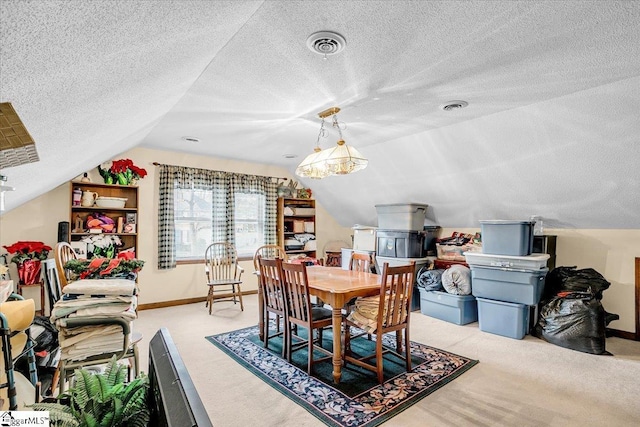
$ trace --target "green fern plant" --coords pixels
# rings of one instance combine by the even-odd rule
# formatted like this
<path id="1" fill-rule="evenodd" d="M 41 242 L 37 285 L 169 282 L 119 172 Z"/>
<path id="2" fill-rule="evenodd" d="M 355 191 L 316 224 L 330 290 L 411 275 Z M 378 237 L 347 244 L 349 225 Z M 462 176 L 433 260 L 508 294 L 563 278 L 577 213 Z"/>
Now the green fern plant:
<path id="1" fill-rule="evenodd" d="M 99 374 L 92 373 L 84 369 L 79 369 L 74 372 L 75 384 L 68 391 L 58 398 L 56 403 L 37 403 L 30 406 L 35 410 L 49 411 L 51 427 L 117 427 L 121 426 L 142 427 L 147 427 L 150 419 L 150 413 L 147 407 L 147 395 L 149 388 L 148 377 L 143 374 L 129 383 L 124 383 L 127 367 L 123 365 L 118 364 L 114 355 L 103 373 Z"/>

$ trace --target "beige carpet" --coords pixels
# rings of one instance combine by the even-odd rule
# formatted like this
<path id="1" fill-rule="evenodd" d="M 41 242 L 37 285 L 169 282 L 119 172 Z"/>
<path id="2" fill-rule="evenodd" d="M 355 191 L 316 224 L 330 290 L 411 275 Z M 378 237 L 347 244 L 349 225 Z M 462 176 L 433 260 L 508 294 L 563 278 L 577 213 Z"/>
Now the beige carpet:
<path id="1" fill-rule="evenodd" d="M 413 312 L 410 339 L 479 360 L 479 364 L 464 375 L 419 402 L 382 425 L 407 427 L 418 426 L 636 426 L 640 425 L 640 342 L 611 338 L 607 339 L 607 349 L 615 356 L 597 356 L 558 347 L 528 335 L 521 341 L 481 332 L 476 322 L 462 327 Z M 310 414 L 252 374 L 206 340 L 206 336 L 257 324 L 257 295 L 245 297 L 245 312 L 230 303 L 216 303 L 211 317 L 203 303 L 161 309 L 140 311 L 134 327 L 145 335 L 141 346 L 141 367 L 147 366 L 149 340 L 160 326 L 168 328 L 185 363 L 213 423 L 216 427 L 235 426 L 318 426 L 323 425 Z"/>

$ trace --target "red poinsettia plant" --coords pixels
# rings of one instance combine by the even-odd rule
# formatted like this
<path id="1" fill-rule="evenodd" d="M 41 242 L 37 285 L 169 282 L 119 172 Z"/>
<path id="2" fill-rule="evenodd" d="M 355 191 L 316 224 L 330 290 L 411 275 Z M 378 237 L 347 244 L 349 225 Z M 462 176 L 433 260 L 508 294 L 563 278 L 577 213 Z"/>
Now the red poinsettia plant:
<path id="1" fill-rule="evenodd" d="M 36 241 L 19 241 L 9 246 L 3 246 L 9 254 L 15 254 L 11 259 L 12 262 L 18 265 L 22 264 L 26 260 L 32 259 L 35 260 L 43 260 L 47 259 L 49 251 L 53 249 L 50 246 L 46 245 L 42 242 Z"/>
<path id="2" fill-rule="evenodd" d="M 134 179 L 135 180 L 143 178 L 147 175 L 147 171 L 144 169 L 134 165 L 133 161 L 129 159 L 122 159 L 104 163 L 98 166 L 99 173 L 107 184 L 112 184 L 117 183 L 121 185 L 130 185 Z"/>

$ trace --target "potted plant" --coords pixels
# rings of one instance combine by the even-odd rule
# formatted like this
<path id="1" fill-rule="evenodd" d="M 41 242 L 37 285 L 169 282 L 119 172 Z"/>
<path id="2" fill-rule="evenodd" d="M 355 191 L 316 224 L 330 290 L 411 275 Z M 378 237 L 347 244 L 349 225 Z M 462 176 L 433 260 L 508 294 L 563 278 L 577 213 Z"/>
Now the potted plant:
<path id="1" fill-rule="evenodd" d="M 16 264 L 20 283 L 24 285 L 32 285 L 39 281 L 41 273 L 41 261 L 47 259 L 49 252 L 52 248 L 42 242 L 36 241 L 19 241 L 9 246 L 3 246 L 9 254 L 15 254 L 10 261 Z"/>
<path id="2" fill-rule="evenodd" d="M 150 419 L 150 411 L 147 405 L 147 395 L 149 391 L 149 381 L 146 375 L 142 374 L 128 384 L 124 382 L 127 370 L 126 365 L 119 364 L 114 356 L 106 366 L 104 373 L 93 373 L 85 369 L 77 369 L 74 374 L 75 382 L 67 392 L 50 402 L 35 403 L 29 406 L 37 411 L 49 411 L 51 426 L 78 427 L 118 427 L 122 426 L 141 427 L 148 426 Z"/>
<path id="3" fill-rule="evenodd" d="M 136 167 L 131 159 L 121 159 L 118 160 L 106 162 L 98 166 L 98 171 L 103 178 L 106 184 L 135 185 L 138 179 L 144 178 L 147 174 L 147 172 L 144 168 Z"/>

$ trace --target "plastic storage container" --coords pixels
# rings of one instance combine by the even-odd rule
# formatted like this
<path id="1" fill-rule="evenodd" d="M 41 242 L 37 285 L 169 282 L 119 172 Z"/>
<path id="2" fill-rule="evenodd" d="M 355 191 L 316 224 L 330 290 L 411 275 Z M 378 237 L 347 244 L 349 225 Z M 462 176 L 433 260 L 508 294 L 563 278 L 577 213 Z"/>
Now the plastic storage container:
<path id="1" fill-rule="evenodd" d="M 548 271 L 546 267 L 539 270 L 523 270 L 478 266 L 470 265 L 472 281 L 472 293 L 475 297 L 492 299 L 514 303 L 530 305 L 534 305 L 539 303 L 544 287 L 546 275 Z"/>
<path id="2" fill-rule="evenodd" d="M 487 220 L 480 221 L 481 229 L 483 253 L 489 254 L 521 256 L 532 254 L 533 244 L 533 221 Z"/>
<path id="3" fill-rule="evenodd" d="M 425 256 L 437 256 L 436 242 L 440 232 L 441 226 L 424 226 L 424 231 L 425 235 L 424 242 L 424 246 Z"/>
<path id="4" fill-rule="evenodd" d="M 412 231 L 423 231 L 426 216 L 426 212 L 428 205 L 424 204 L 411 204 L 383 204 L 375 205 L 378 218 L 378 228 L 383 229 Z"/>
<path id="5" fill-rule="evenodd" d="M 353 249 L 363 251 L 376 251 L 376 227 L 358 226 L 353 226 Z"/>
<path id="6" fill-rule="evenodd" d="M 454 295 L 446 292 L 434 291 L 429 291 L 419 288 L 420 294 L 420 308 L 422 314 L 452 323 L 462 325 L 478 321 L 478 316 L 476 298 L 471 295 Z"/>
<path id="7" fill-rule="evenodd" d="M 477 298 L 479 330 L 515 339 L 522 339 L 528 332 L 528 320 L 529 310 L 527 305 L 480 298 Z"/>
<path id="8" fill-rule="evenodd" d="M 526 256 L 517 256 L 497 255 L 474 252 L 465 252 L 464 254 L 467 264 L 475 266 L 484 266 L 534 270 L 539 270 L 547 267 L 547 262 L 550 257 L 550 254 L 534 254 Z"/>
<path id="9" fill-rule="evenodd" d="M 424 256 L 424 240 L 425 236 L 424 232 L 418 231 L 377 230 L 377 243 L 376 254 L 379 256 L 407 258 L 420 258 Z"/>

